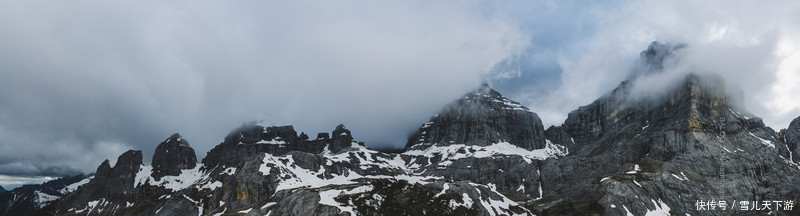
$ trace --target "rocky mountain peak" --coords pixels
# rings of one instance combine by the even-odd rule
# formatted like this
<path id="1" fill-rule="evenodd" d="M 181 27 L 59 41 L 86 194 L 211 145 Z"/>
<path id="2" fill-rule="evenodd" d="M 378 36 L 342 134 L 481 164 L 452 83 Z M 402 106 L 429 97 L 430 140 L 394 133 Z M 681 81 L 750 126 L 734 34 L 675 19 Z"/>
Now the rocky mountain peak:
<path id="1" fill-rule="evenodd" d="M 331 143 L 328 148 L 334 152 L 339 152 L 347 148 L 353 147 L 355 143 L 357 146 L 358 144 L 353 138 L 350 131 L 342 124 L 339 124 L 332 132 Z"/>
<path id="2" fill-rule="evenodd" d="M 167 175 L 175 176 L 180 174 L 182 169 L 191 169 L 195 168 L 197 161 L 195 152 L 193 148 L 191 148 L 187 140 L 182 138 L 179 133 L 175 133 L 157 146 L 152 159 L 152 163 L 153 171 L 151 175 L 154 179 L 158 180 Z"/>
<path id="3" fill-rule="evenodd" d="M 332 135 L 333 139 L 336 139 L 343 136 L 350 137 L 352 137 L 351 134 L 350 130 L 346 129 L 344 125 L 342 124 L 340 124 L 333 130 Z"/>
<path id="4" fill-rule="evenodd" d="M 116 163 L 112 168 L 110 165 L 109 160 L 105 160 L 98 168 L 93 179 L 87 183 L 83 191 L 78 193 L 69 195 L 72 201 L 78 202 L 89 201 L 98 196 L 107 197 L 108 201 L 134 200 L 133 197 L 137 196 L 134 184 L 136 177 L 136 173 L 138 173 L 143 165 L 142 160 L 143 158 L 141 150 L 128 150 L 119 156 Z"/>
<path id="5" fill-rule="evenodd" d="M 527 149 L 539 149 L 545 146 L 544 128 L 538 115 L 519 103 L 503 96 L 488 85 L 484 84 L 446 106 L 443 110 L 431 118 L 429 122 L 422 125 L 420 129 L 411 136 L 405 148 L 425 148 L 432 145 L 440 145 L 461 144 L 487 146 L 495 143 L 506 142 Z"/>
<path id="6" fill-rule="evenodd" d="M 109 175 L 111 171 L 111 168 L 110 161 L 107 159 L 101 163 L 96 170 L 96 175 L 101 176 L 105 176 Z"/>
<path id="7" fill-rule="evenodd" d="M 666 77 L 677 77 L 671 80 L 662 80 L 664 76 L 655 76 L 663 71 L 665 60 L 675 56 L 677 51 L 688 46 L 682 43 L 673 44 L 654 41 L 641 53 L 640 62 L 642 67 L 636 68 L 633 76 L 623 82 L 615 89 L 591 103 L 569 113 L 568 117 L 562 126 L 578 143 L 602 137 L 606 132 L 635 131 L 642 128 L 657 129 L 671 129 L 695 131 L 701 130 L 734 132 L 750 128 L 759 128 L 763 126 L 762 120 L 746 113 L 738 104 L 736 95 L 729 97 L 724 79 L 718 74 L 702 73 L 670 74 Z M 680 71 L 668 71 L 672 73 L 677 73 Z M 654 84 L 660 87 L 654 88 Z"/>
<path id="8" fill-rule="evenodd" d="M 115 165 L 112 170 L 122 173 L 131 171 L 132 172 L 136 172 L 143 163 L 143 158 L 141 150 L 128 150 L 119 156 Z"/>
<path id="9" fill-rule="evenodd" d="M 316 139 L 310 140 L 307 134 L 301 133 L 299 137 L 293 126 L 289 125 L 281 126 L 267 125 L 252 123 L 248 123 L 229 133 L 221 144 L 212 149 L 202 161 L 206 168 L 213 168 L 220 165 L 225 166 L 233 166 L 237 164 L 245 157 L 267 153 L 273 155 L 283 155 L 293 151 L 298 151 L 313 154 L 318 154 L 327 150 L 334 153 L 343 151 L 352 147 L 364 147 L 363 143 L 356 142 L 352 136 L 352 133 L 342 124 L 338 125 L 331 133 L 325 132 L 319 133 Z"/>
<path id="10" fill-rule="evenodd" d="M 678 84 L 661 92 L 646 94 L 635 92 L 631 83 L 637 80 L 623 82 L 614 90 L 590 104 L 579 108 L 569 113 L 566 121 L 562 125 L 579 144 L 583 140 L 597 139 L 601 137 L 607 132 L 617 133 L 627 131 L 638 131 L 643 128 L 650 129 L 670 129 L 690 131 L 715 131 L 734 132 L 763 127 L 761 119 L 742 111 L 735 106 L 731 105 L 732 101 L 728 97 L 724 79 L 715 74 L 707 74 L 689 73 L 679 80 Z"/>
<path id="11" fill-rule="evenodd" d="M 640 53 L 640 57 L 636 72 L 633 75 L 633 77 L 644 75 L 648 75 L 653 73 L 657 73 L 663 70 L 665 66 L 664 64 L 667 59 L 675 57 L 676 52 L 684 48 L 688 47 L 688 45 L 684 43 L 662 43 L 657 41 L 653 41 L 648 47 L 648 48 Z"/>

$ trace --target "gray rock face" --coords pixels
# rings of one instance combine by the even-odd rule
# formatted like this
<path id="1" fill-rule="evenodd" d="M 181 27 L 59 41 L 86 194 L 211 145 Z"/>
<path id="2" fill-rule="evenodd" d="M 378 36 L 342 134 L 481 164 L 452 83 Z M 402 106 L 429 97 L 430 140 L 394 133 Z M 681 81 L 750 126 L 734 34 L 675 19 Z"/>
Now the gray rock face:
<path id="1" fill-rule="evenodd" d="M 551 126 L 546 130 L 545 131 L 545 135 L 548 141 L 549 140 L 553 142 L 553 143 L 562 145 L 568 148 L 572 148 L 576 147 L 574 142 L 567 132 L 563 127 L 559 126 Z"/>
<path id="2" fill-rule="evenodd" d="M 544 128 L 538 115 L 516 102 L 504 97 L 484 83 L 479 89 L 466 94 L 461 98 L 449 104 L 429 121 L 422 126 L 416 133 L 411 136 L 406 146 L 407 149 L 423 149 L 431 145 L 462 144 L 484 146 L 500 142 L 507 142 L 529 150 L 545 148 Z"/>
<path id="3" fill-rule="evenodd" d="M 166 175 L 176 176 L 180 174 L 182 169 L 193 169 L 198 164 L 194 150 L 190 147 L 188 142 L 177 133 L 175 133 L 163 142 L 158 145 L 153 156 L 152 163 L 153 171 L 151 176 L 157 180 Z"/>
<path id="4" fill-rule="evenodd" d="M 353 185 L 341 186 L 334 186 L 325 189 L 336 191 L 346 191 L 361 188 L 371 188 L 363 193 L 345 194 L 335 197 L 336 201 L 342 203 L 353 203 L 356 207 L 352 209 L 359 215 L 506 215 L 526 215 L 530 213 L 526 210 L 513 205 L 507 209 L 485 209 L 480 207 L 482 201 L 489 205 L 491 201 L 502 200 L 504 197 L 485 186 L 480 186 L 464 181 L 446 183 L 442 182 L 427 184 L 412 184 L 406 181 L 373 180 Z M 331 206 L 320 204 L 320 196 L 309 190 L 296 190 L 289 192 L 283 192 L 276 194 L 280 201 L 272 208 L 262 214 L 270 211 L 274 214 L 283 215 L 339 215 L 340 209 Z"/>
<path id="5" fill-rule="evenodd" d="M 295 151 L 317 154 L 327 150 L 336 153 L 355 146 L 363 146 L 363 143 L 360 144 L 353 139 L 351 132 L 342 125 L 339 125 L 334 129 L 332 138 L 326 133 L 321 133 L 316 140 L 308 140 L 306 136 L 298 136 L 293 126 L 272 126 L 260 125 L 253 122 L 244 125 L 238 129 L 231 132 L 222 143 L 211 150 L 203 161 L 205 168 L 210 169 L 219 166 L 234 166 L 240 162 L 241 158 L 268 153 L 275 155 L 282 155 Z"/>
<path id="6" fill-rule="evenodd" d="M 724 85 L 720 78 L 716 76 L 689 74 L 681 86 L 662 97 L 648 98 L 630 98 L 630 82 L 624 82 L 611 93 L 590 104 L 570 113 L 562 128 L 577 142 L 567 157 L 544 161 L 542 167 L 544 198 L 526 205 L 542 214 L 574 214 L 595 213 L 617 215 L 631 213 L 638 215 L 653 211 L 665 211 L 671 214 L 713 215 L 748 214 L 748 212 L 724 211 L 698 211 L 695 202 L 699 200 L 726 200 L 730 203 L 736 200 L 795 200 L 800 192 L 800 188 L 785 179 L 797 179 L 800 175 L 800 166 L 783 157 L 785 150 L 773 130 L 765 126 L 760 119 L 739 112 L 727 104 Z M 549 132 L 551 138 L 561 137 L 555 132 Z M 797 214 L 797 210 L 779 214 Z"/>
<path id="7" fill-rule="evenodd" d="M 800 117 L 793 120 L 790 124 L 790 126 L 786 129 L 785 134 L 785 140 L 788 150 L 791 154 L 789 156 L 794 163 L 800 163 Z"/>
<path id="8" fill-rule="evenodd" d="M 103 197 L 110 201 L 125 202 L 123 201 L 141 200 L 144 196 L 144 192 L 134 187 L 135 176 L 143 164 L 141 151 L 129 150 L 118 157 L 117 162 L 112 168 L 106 159 L 97 169 L 95 176 L 91 181 L 84 186 L 84 190 L 81 190 L 77 193 L 69 196 L 75 196 L 74 200 L 79 201 L 90 201 L 97 197 Z"/>

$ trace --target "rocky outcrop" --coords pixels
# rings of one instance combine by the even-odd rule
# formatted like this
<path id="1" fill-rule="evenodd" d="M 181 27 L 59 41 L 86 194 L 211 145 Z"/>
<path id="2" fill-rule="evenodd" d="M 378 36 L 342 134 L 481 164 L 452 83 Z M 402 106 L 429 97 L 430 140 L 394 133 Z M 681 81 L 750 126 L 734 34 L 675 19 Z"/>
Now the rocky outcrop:
<path id="1" fill-rule="evenodd" d="M 784 138 L 787 148 L 789 152 L 789 157 L 792 161 L 796 163 L 800 163 L 800 117 L 793 120 L 785 131 L 785 138 Z"/>
<path id="2" fill-rule="evenodd" d="M 568 148 L 572 148 L 576 147 L 574 141 L 563 127 L 559 126 L 552 126 L 552 125 L 545 130 L 545 135 L 546 139 L 556 144 L 559 144 Z"/>
<path id="3" fill-rule="evenodd" d="M 343 124 L 341 124 L 336 127 L 332 133 L 331 143 L 329 147 L 331 152 L 339 152 L 346 148 L 352 147 L 355 142 L 349 130 L 345 128 Z"/>
<path id="4" fill-rule="evenodd" d="M 432 145 L 466 144 L 467 145 L 487 146 L 494 143 L 507 142 L 525 149 L 531 150 L 545 148 L 545 142 L 544 129 L 539 116 L 520 104 L 505 97 L 485 84 L 479 88 L 466 94 L 461 98 L 447 105 L 444 109 L 434 116 L 409 138 L 406 149 L 422 149 Z"/>
<path id="5" fill-rule="evenodd" d="M 303 133 L 299 137 L 292 125 L 284 126 L 278 126 L 266 125 L 255 122 L 244 124 L 244 125 L 228 134 L 222 143 L 211 150 L 202 162 L 206 169 L 211 169 L 219 166 L 224 167 L 237 166 L 241 162 L 241 158 L 266 153 L 274 155 L 283 155 L 295 151 L 315 154 L 319 154 L 327 150 L 336 153 L 341 152 L 349 148 L 363 146 L 363 143 L 359 143 L 354 140 L 350 131 L 345 128 L 344 125 L 338 125 L 331 134 L 331 136 L 327 133 L 319 133 L 317 139 L 311 140 Z"/>
<path id="6" fill-rule="evenodd" d="M 188 142 L 177 133 L 175 133 L 163 142 L 158 145 L 153 156 L 152 163 L 153 171 L 151 175 L 155 180 L 157 180 L 166 175 L 176 176 L 180 174 L 183 169 L 193 169 L 197 165 L 197 161 L 194 149 L 190 147 Z"/>
<path id="7" fill-rule="evenodd" d="M 109 201 L 124 202 L 139 201 L 145 196 L 144 191 L 136 188 L 134 184 L 138 172 L 143 165 L 142 160 L 143 156 L 140 150 L 129 150 L 119 156 L 115 165 L 111 166 L 109 160 L 105 160 L 97 169 L 95 176 L 91 181 L 84 186 L 84 190 L 81 190 L 77 193 L 70 196 L 74 196 L 73 201 L 80 202 L 86 202 L 94 200 L 98 197 L 102 197 Z"/>

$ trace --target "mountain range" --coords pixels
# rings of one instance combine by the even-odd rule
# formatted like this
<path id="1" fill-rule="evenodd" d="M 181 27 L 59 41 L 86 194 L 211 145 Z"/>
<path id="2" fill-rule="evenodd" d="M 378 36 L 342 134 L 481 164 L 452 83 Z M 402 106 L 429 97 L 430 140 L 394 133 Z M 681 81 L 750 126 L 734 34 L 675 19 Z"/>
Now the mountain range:
<path id="1" fill-rule="evenodd" d="M 141 151 L 131 150 L 120 155 L 113 166 L 108 160 L 99 165 L 94 175 L 64 178 L 39 185 L 28 185 L 0 194 L 0 215 L 370 215 L 763 215 L 800 215 L 800 210 L 788 207 L 800 200 L 800 155 L 800 116 L 786 128 L 776 132 L 742 107 L 726 88 L 724 78 L 711 73 L 686 73 L 677 84 L 665 92 L 642 94 L 635 89 L 636 80 L 663 72 L 664 59 L 686 46 L 654 42 L 641 55 L 642 68 L 613 90 L 589 104 L 572 111 L 562 125 L 545 127 L 534 111 L 504 96 L 487 85 L 483 85 L 448 104 L 410 136 L 404 150 L 398 154 L 371 150 L 343 125 L 336 126 L 330 133 L 322 132 L 313 137 L 296 131 L 292 125 L 271 125 L 260 122 L 246 123 L 227 134 L 223 142 L 212 149 L 199 161 L 187 139 L 176 133 L 167 138 L 157 146 L 150 165 L 144 165 Z"/>

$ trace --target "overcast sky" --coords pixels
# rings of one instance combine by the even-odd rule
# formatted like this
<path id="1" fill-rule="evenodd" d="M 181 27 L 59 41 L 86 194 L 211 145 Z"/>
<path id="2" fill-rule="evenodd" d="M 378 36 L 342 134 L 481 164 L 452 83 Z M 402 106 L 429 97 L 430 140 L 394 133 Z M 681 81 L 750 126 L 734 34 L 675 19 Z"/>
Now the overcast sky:
<path id="1" fill-rule="evenodd" d="M 156 1 L 119 2 L 89 1 L 48 2 L 12 1 L 0 8 L 0 175 L 0 185 L 15 185 L 8 176 L 55 176 L 93 172 L 104 159 L 112 159 L 128 149 L 142 149 L 148 165 L 156 145 L 175 132 L 181 132 L 202 159 L 208 150 L 220 143 L 228 132 L 246 121 L 266 120 L 279 125 L 290 124 L 307 133 L 328 132 L 341 122 L 353 131 L 355 138 L 374 148 L 402 147 L 408 134 L 453 99 L 486 81 L 509 98 L 522 102 L 540 115 L 546 125 L 561 125 L 568 112 L 586 104 L 617 86 L 629 73 L 640 52 L 653 40 L 689 43 L 683 63 L 687 68 L 724 74 L 730 85 L 744 89 L 747 108 L 775 129 L 785 128 L 800 112 L 800 29 L 800 5 L 795 1 L 754 2 L 722 1 L 612 1 L 597 3 L 567 1 L 339 1 L 335 2 L 267 1 L 236 2 Z"/>

